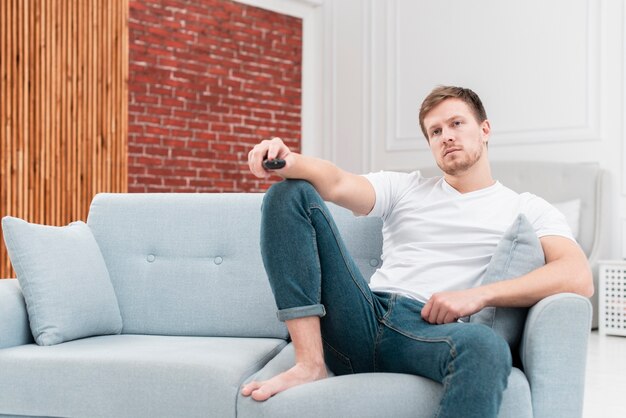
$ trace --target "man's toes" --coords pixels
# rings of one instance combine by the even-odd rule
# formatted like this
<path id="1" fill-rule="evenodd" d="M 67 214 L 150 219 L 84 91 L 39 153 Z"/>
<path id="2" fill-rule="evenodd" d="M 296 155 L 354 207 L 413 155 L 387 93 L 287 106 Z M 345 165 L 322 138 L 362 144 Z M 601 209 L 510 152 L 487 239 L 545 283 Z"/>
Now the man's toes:
<path id="1" fill-rule="evenodd" d="M 261 384 L 260 382 L 253 381 L 242 388 L 241 392 L 243 396 L 249 396 L 262 385 Z"/>
<path id="2" fill-rule="evenodd" d="M 264 386 L 258 389 L 257 389 L 252 392 L 252 398 L 257 401 L 264 401 L 270 398 L 273 394 L 266 386 Z"/>

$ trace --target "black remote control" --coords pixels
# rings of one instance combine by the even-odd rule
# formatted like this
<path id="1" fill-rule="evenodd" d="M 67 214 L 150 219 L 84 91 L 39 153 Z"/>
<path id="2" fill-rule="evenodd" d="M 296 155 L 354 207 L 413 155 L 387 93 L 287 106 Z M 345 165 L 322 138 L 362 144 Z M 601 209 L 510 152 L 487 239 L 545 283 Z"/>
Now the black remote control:
<path id="1" fill-rule="evenodd" d="M 265 159 L 262 164 L 265 169 L 268 170 L 274 170 L 283 168 L 286 164 L 286 161 L 282 159 L 272 159 L 274 160 Z"/>

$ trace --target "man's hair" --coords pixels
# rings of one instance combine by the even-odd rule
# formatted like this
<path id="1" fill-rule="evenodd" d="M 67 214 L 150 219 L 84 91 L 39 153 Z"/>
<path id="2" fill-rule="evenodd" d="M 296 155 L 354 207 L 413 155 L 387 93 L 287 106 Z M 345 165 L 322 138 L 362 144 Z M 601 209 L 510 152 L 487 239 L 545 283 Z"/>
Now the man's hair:
<path id="1" fill-rule="evenodd" d="M 424 123 L 424 119 L 429 112 L 435 107 L 444 101 L 453 98 L 459 99 L 466 103 L 470 108 L 474 115 L 476 120 L 479 124 L 487 119 L 486 111 L 478 95 L 470 89 L 466 88 L 451 86 L 438 86 L 426 97 L 422 103 L 419 114 L 419 122 L 422 131 L 428 142 L 429 138 Z"/>

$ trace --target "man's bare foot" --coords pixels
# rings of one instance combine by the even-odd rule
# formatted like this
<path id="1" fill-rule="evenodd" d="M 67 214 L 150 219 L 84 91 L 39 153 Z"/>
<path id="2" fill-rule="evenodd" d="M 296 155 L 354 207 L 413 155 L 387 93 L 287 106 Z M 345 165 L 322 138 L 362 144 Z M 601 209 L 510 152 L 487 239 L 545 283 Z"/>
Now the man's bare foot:
<path id="1" fill-rule="evenodd" d="M 258 382 L 254 381 L 244 386 L 241 392 L 243 396 L 250 396 L 257 401 L 264 401 L 276 394 L 292 387 L 302 384 L 320 380 L 327 377 L 326 367 L 323 364 L 319 367 L 306 365 L 302 363 L 298 363 L 290 369 L 266 381 Z"/>

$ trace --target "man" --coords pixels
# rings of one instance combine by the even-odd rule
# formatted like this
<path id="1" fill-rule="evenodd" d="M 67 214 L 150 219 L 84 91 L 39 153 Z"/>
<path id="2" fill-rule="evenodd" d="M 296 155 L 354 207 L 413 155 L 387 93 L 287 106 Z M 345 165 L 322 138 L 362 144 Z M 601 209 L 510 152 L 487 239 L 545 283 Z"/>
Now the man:
<path id="1" fill-rule="evenodd" d="M 487 150 L 491 127 L 479 97 L 469 89 L 441 86 L 432 91 L 421 105 L 419 123 L 443 177 L 428 179 L 417 173 L 378 173 L 361 176 L 346 172 L 328 162 L 291 152 L 279 138 L 263 141 L 249 152 L 249 166 L 254 175 L 261 178 L 269 176 L 262 166 L 263 159 L 284 158 L 287 166 L 275 172 L 287 180 L 273 186 L 264 198 L 261 237 L 262 256 L 277 304 L 279 319 L 285 321 L 295 349 L 296 366 L 267 381 L 249 383 L 241 392 L 260 402 L 290 387 L 326 377 L 325 362 L 335 374 L 371 372 L 399 372 L 425 376 L 443 384 L 444 391 L 437 417 L 496 417 L 511 368 L 511 350 L 500 336 L 484 325 L 458 322 L 459 318 L 474 314 L 486 307 L 527 307 L 550 295 L 568 291 L 589 297 L 593 292 L 592 277 L 584 253 L 574 241 L 562 215 L 542 199 L 527 193 L 519 195 L 492 179 Z M 523 276 L 481 286 L 481 279 L 503 233 L 521 212 L 529 219 L 538 236 L 545 255 L 545 265 Z M 323 201 L 327 200 L 342 206 L 359 215 L 383 217 L 383 264 L 367 284 L 347 252 Z"/>

